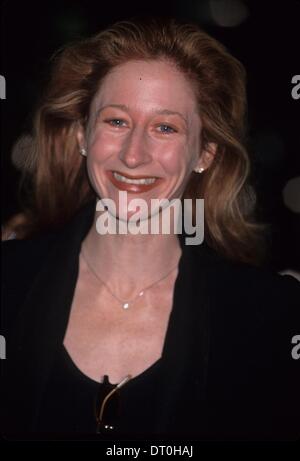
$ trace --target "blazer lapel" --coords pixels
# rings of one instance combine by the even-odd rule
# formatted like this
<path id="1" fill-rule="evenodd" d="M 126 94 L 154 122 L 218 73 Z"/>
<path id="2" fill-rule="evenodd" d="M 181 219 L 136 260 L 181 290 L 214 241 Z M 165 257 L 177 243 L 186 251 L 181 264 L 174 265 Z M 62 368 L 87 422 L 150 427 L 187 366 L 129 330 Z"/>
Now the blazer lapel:
<path id="1" fill-rule="evenodd" d="M 54 243 L 48 256 L 42 265 L 41 269 L 25 299 L 16 323 L 14 331 L 6 367 L 5 377 L 9 386 L 7 390 L 5 406 L 7 410 L 5 426 L 14 430 L 19 419 L 20 433 L 35 431 L 39 408 L 43 393 L 44 387 L 49 375 L 57 349 L 62 344 L 66 330 L 77 278 L 79 265 L 78 261 L 81 243 L 91 225 L 95 208 L 94 203 L 82 210 L 62 232 Z"/>
<path id="2" fill-rule="evenodd" d="M 190 435 L 194 428 L 196 433 L 201 423 L 201 416 L 205 419 L 204 415 L 199 414 L 199 408 L 203 407 L 206 396 L 206 390 L 208 367 L 209 345 L 209 313 L 212 300 L 208 288 L 208 275 L 207 266 L 209 262 L 206 245 L 200 247 L 188 246 L 184 244 L 185 234 L 179 236 L 183 252 L 179 267 L 179 271 L 174 290 L 174 304 L 170 317 L 163 355 L 164 365 L 160 391 L 161 401 L 159 405 L 158 433 L 162 433 L 167 426 L 175 436 L 177 431 L 180 438 L 185 431 Z"/>

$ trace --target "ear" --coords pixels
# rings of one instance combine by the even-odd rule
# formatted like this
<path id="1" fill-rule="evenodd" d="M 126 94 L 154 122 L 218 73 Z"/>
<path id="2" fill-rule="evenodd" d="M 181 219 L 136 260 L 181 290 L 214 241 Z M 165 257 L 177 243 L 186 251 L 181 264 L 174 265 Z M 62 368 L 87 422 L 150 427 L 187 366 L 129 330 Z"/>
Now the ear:
<path id="1" fill-rule="evenodd" d="M 86 142 L 84 130 L 81 124 L 78 124 L 78 126 L 76 132 L 76 137 L 79 151 L 80 150 L 86 147 Z"/>
<path id="2" fill-rule="evenodd" d="M 199 169 L 202 168 L 205 170 L 210 167 L 215 157 L 215 156 L 217 149 L 217 144 L 211 142 L 210 144 L 209 142 L 205 149 L 203 149 L 200 156 L 198 160 L 195 168 Z"/>

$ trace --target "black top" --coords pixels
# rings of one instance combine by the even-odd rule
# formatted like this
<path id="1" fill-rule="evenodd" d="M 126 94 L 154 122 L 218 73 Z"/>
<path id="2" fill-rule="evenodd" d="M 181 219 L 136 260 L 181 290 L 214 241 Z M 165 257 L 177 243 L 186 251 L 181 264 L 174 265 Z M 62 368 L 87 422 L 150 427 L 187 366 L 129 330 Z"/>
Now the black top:
<path id="1" fill-rule="evenodd" d="M 137 376 L 132 378 L 119 389 L 119 397 L 120 401 L 119 410 L 116 414 L 114 428 L 108 433 L 96 435 L 97 424 L 95 414 L 104 398 L 115 386 L 109 382 L 97 382 L 87 376 L 76 366 L 63 345 L 58 350 L 44 393 L 39 414 L 38 430 L 41 438 L 61 438 L 65 439 L 93 437 L 97 439 L 123 438 L 135 436 L 146 436 L 153 424 L 153 408 L 155 393 L 160 390 L 157 387 L 157 377 L 161 365 L 162 359 L 157 360 L 153 365 Z M 141 421 L 146 421 L 148 426 L 141 425 Z M 105 392 L 101 393 L 101 389 L 105 386 Z M 97 402 L 100 395 L 101 395 L 101 402 Z"/>
<path id="2" fill-rule="evenodd" d="M 185 245 L 183 236 L 179 236 L 182 252 L 175 284 L 172 309 L 159 367 L 124 386 L 120 391 L 123 407 L 119 430 L 130 432 L 134 439 L 141 433 L 146 439 L 247 440 L 296 440 L 300 433 L 300 384 L 299 361 L 292 356 L 293 338 L 300 334 L 300 283 L 289 275 L 282 276 L 267 270 L 227 260 L 218 255 L 205 244 L 194 246 Z M 42 429 L 52 430 L 54 425 L 63 438 L 67 425 L 75 437 L 77 431 L 95 430 L 91 406 L 98 386 L 79 376 L 76 369 L 67 371 L 57 363 L 67 327 L 78 275 L 81 244 L 93 222 L 96 203 L 91 203 L 82 209 L 67 226 L 56 233 L 25 241 L 8 241 L 3 244 L 3 284 L 2 327 L 1 334 L 5 334 L 7 349 L 7 360 L 1 360 L 5 387 L 0 394 L 2 433 L 9 438 L 36 438 Z"/>

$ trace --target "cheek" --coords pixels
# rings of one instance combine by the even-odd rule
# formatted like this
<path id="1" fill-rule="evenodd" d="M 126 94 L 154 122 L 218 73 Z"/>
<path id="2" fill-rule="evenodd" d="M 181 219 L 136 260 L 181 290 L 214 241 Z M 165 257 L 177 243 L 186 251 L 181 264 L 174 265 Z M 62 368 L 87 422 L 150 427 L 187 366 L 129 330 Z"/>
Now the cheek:
<path id="1" fill-rule="evenodd" d="M 92 160 L 97 162 L 102 161 L 114 154 L 119 152 L 121 143 L 120 144 L 120 140 L 114 139 L 110 136 L 103 132 L 98 131 L 94 134 L 88 145 L 88 157 Z"/>
<path id="2" fill-rule="evenodd" d="M 165 172 L 170 175 L 176 175 L 183 174 L 186 172 L 189 162 L 190 164 L 189 157 L 190 157 L 188 149 L 184 145 L 180 143 L 181 144 L 176 144 L 170 145 L 161 152 L 160 151 L 159 160 L 164 169 Z"/>

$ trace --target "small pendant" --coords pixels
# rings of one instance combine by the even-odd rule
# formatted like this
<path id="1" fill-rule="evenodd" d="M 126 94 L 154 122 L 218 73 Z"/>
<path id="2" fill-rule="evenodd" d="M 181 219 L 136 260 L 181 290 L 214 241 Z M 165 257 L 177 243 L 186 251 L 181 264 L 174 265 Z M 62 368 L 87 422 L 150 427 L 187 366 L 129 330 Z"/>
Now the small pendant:
<path id="1" fill-rule="evenodd" d="M 128 309 L 129 305 L 129 303 L 127 302 L 125 303 L 123 303 L 123 307 L 124 309 Z"/>

